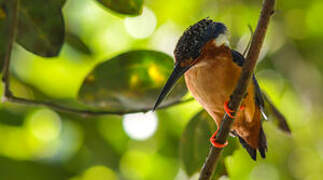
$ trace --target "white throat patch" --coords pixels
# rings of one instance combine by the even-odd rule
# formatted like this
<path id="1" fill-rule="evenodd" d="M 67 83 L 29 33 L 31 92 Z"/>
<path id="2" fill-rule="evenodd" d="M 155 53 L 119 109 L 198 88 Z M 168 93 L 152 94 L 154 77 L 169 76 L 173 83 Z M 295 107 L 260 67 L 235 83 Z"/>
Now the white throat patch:
<path id="1" fill-rule="evenodd" d="M 217 46 L 215 47 L 219 47 L 223 45 L 223 44 L 228 47 L 230 46 L 229 42 L 227 38 L 226 34 L 219 34 L 219 35 L 214 41 L 213 39 L 213 43 Z"/>

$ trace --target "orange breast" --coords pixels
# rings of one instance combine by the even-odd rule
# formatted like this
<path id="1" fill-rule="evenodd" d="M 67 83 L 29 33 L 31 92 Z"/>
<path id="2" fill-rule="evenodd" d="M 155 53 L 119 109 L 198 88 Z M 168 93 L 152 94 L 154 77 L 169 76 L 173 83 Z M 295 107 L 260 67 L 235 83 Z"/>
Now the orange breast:
<path id="1" fill-rule="evenodd" d="M 208 43 L 204 48 L 198 61 L 194 66 L 185 73 L 185 78 L 187 86 L 192 94 L 199 103 L 207 110 L 211 110 L 217 113 L 223 113 L 223 105 L 225 101 L 229 99 L 229 97 L 234 89 L 239 78 L 241 70 L 241 68 L 232 61 L 231 53 L 229 48 L 224 46 L 219 47 L 215 47 L 212 43 Z"/>
<path id="2" fill-rule="evenodd" d="M 224 46 L 219 47 L 215 47 L 212 43 L 208 43 L 203 50 L 197 64 L 196 64 L 189 70 L 185 74 L 185 80 L 188 88 L 193 96 L 204 108 L 212 117 L 216 122 L 219 125 L 224 114 L 224 102 L 227 101 L 235 88 L 241 73 L 241 68 L 232 61 L 231 53 L 229 48 Z M 250 136 L 250 131 L 254 131 L 254 128 L 259 128 L 260 122 L 253 122 L 255 107 L 253 83 L 250 83 L 248 90 L 248 94 L 243 101 L 244 106 L 246 107 L 243 112 L 240 112 L 235 121 L 233 127 L 233 129 L 237 131 L 240 136 L 245 137 Z"/>
<path id="3" fill-rule="evenodd" d="M 240 68 L 231 62 L 231 59 L 228 57 L 222 56 L 224 57 L 219 57 L 207 59 L 203 59 L 185 73 L 185 78 L 187 86 L 191 92 L 194 97 L 200 102 L 203 107 L 212 108 L 223 108 L 223 103 L 228 97 L 234 89 L 240 74 Z"/>

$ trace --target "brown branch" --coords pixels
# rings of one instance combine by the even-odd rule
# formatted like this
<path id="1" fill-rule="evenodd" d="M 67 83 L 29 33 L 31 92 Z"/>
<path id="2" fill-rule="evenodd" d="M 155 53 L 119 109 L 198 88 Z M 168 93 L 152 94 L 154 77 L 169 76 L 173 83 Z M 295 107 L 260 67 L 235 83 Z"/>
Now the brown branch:
<path id="1" fill-rule="evenodd" d="M 242 99 L 246 92 L 247 86 L 252 75 L 262 46 L 270 19 L 271 16 L 274 12 L 274 8 L 275 0 L 264 0 L 262 9 L 258 23 L 257 27 L 253 36 L 249 52 L 248 52 L 246 60 L 242 69 L 242 72 L 239 80 L 237 86 L 230 97 L 230 100 L 228 105 L 230 109 L 234 110 L 234 115 L 240 105 Z M 216 148 L 212 146 L 210 150 L 209 154 L 202 168 L 200 175 L 200 180 L 209 180 L 212 176 L 218 160 L 221 153 L 222 149 Z M 226 115 L 224 115 L 223 119 L 220 125 L 218 133 L 216 138 L 218 143 L 225 143 L 230 131 L 232 125 L 235 120 Z"/>
<path id="2" fill-rule="evenodd" d="M 14 96 L 10 89 L 10 61 L 13 45 L 15 41 L 16 33 L 17 30 L 18 18 L 19 0 L 13 0 L 5 3 L 9 6 L 8 17 L 9 27 L 9 37 L 8 44 L 4 61 L 3 74 L 2 81 L 4 85 L 4 93 L 2 98 L 2 102 L 8 101 L 10 102 L 27 105 L 44 106 L 61 112 L 72 113 L 81 115 L 85 116 L 106 115 L 121 115 L 129 113 L 145 112 L 150 111 L 152 107 L 136 110 L 128 111 L 107 111 L 103 110 L 99 111 L 79 109 L 67 107 L 60 105 L 47 101 L 32 100 Z M 174 101 L 174 102 L 161 106 L 157 109 L 161 109 L 191 101 L 194 98 L 190 98 L 190 99 Z"/>
<path id="3" fill-rule="evenodd" d="M 2 80 L 4 84 L 4 92 L 3 101 L 5 101 L 7 96 L 13 95 L 12 94 L 10 90 L 10 83 L 9 81 L 10 75 L 9 71 L 11 54 L 14 41 L 15 41 L 15 37 L 17 29 L 18 17 L 19 0 L 11 0 L 13 1 L 8 1 L 4 3 L 8 6 L 8 13 L 7 18 L 8 16 L 8 25 L 9 33 L 8 46 L 6 50 L 6 53 L 4 61 L 3 72 L 2 70 L 3 74 Z"/>

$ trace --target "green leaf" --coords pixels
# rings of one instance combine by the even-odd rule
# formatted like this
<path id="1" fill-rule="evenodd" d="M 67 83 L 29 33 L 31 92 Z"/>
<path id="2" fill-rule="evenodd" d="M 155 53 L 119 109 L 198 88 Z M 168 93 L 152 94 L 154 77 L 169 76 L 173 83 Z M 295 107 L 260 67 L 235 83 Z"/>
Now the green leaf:
<path id="1" fill-rule="evenodd" d="M 85 54 L 90 55 L 93 53 L 91 51 L 84 42 L 76 35 L 70 32 L 66 32 L 65 38 L 65 42 L 67 43 L 76 50 L 77 50 Z"/>
<path id="2" fill-rule="evenodd" d="M 21 113 L 17 113 L 4 108 L 0 108 L 0 112 L 1 116 L 0 120 L 0 124 L 4 124 L 12 126 L 21 126 L 23 125 L 24 115 L 26 114 Z"/>
<path id="3" fill-rule="evenodd" d="M 100 3 L 106 7 L 110 9 L 115 12 L 122 14 L 129 15 L 138 15 L 142 13 L 143 0 L 96 0 Z"/>
<path id="4" fill-rule="evenodd" d="M 183 163 L 184 169 L 188 176 L 192 176 L 195 173 L 199 172 L 208 154 L 210 147 L 210 143 L 209 139 L 216 130 L 216 124 L 214 121 L 205 110 L 203 110 L 193 117 L 188 124 L 185 129 L 181 139 L 180 146 L 180 157 Z M 231 155 L 237 147 L 236 141 L 230 138 L 229 140 L 229 144 L 224 150 L 218 163 L 219 163 L 215 172 L 215 176 L 219 177 L 224 174 L 226 174 L 225 165 L 224 167 L 223 159 L 227 156 Z"/>
<path id="5" fill-rule="evenodd" d="M 38 55 L 48 57 L 57 56 L 63 44 L 64 40 L 64 23 L 61 9 L 65 2 L 65 0 L 23 0 L 20 1 L 19 14 L 19 23 L 17 36 L 16 41 L 29 51 Z"/>
<path id="6" fill-rule="evenodd" d="M 173 61 L 171 57 L 161 52 L 145 50 L 135 50 L 119 55 L 99 65 L 87 76 L 82 85 L 78 95 L 78 99 L 88 105 L 102 109 L 113 110 L 139 110 L 152 108 L 160 92 L 173 68 Z M 185 85 L 184 79 L 180 79 L 167 99 L 162 104 L 166 104 L 174 102 L 182 98 L 187 92 Z"/>
<path id="7" fill-rule="evenodd" d="M 181 160 L 183 161 L 184 169 L 189 176 L 191 176 L 195 173 L 198 172 L 202 165 L 204 160 L 208 153 L 210 145 L 209 139 L 212 134 L 216 129 L 216 125 L 212 119 L 209 116 L 206 111 L 202 111 L 192 118 L 186 127 L 182 136 L 180 144 L 180 150 Z"/>

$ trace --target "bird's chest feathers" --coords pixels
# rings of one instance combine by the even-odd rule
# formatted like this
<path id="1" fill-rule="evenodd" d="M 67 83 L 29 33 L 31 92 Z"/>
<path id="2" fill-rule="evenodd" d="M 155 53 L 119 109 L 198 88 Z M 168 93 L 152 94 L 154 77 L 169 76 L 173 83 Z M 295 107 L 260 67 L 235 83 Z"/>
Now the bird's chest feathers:
<path id="1" fill-rule="evenodd" d="M 234 89 L 239 77 L 241 70 L 236 64 L 232 61 L 231 56 L 221 55 L 216 56 L 206 56 L 198 62 L 198 63 L 185 73 L 185 78 L 187 86 L 191 92 L 194 97 L 200 102 L 203 107 L 210 109 L 223 109 L 223 102 L 226 101 Z"/>

